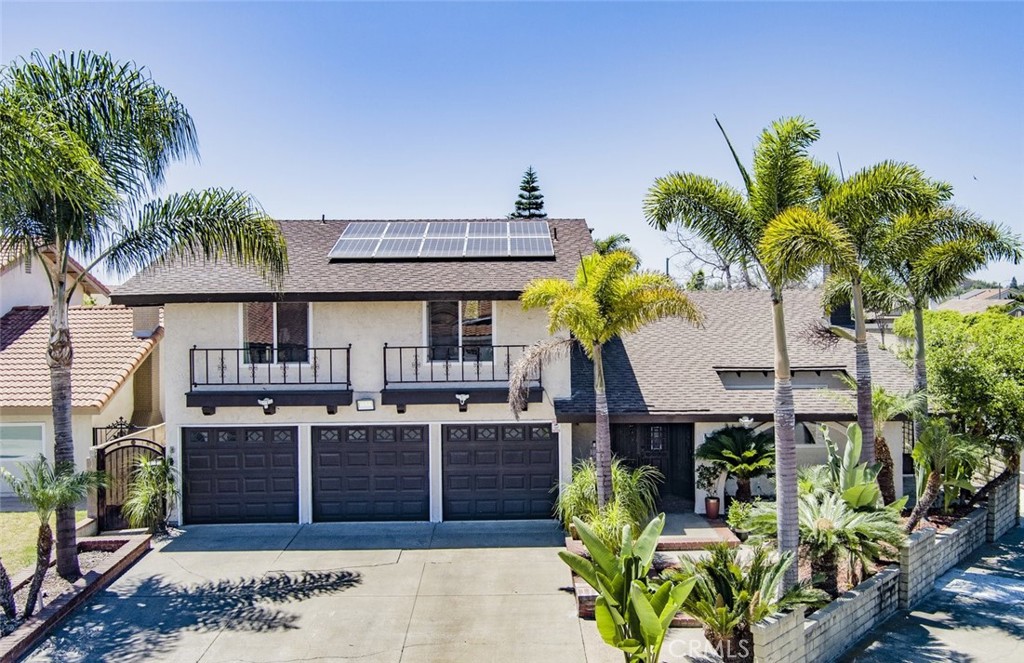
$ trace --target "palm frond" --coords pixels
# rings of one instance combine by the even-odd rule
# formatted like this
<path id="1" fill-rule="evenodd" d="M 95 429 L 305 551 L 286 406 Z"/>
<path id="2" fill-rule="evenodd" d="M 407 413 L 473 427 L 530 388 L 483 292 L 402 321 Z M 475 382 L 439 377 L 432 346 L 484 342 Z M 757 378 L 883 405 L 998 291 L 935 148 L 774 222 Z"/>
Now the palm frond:
<path id="1" fill-rule="evenodd" d="M 827 217 L 807 207 L 789 207 L 773 219 L 767 226 L 759 246 L 761 260 L 771 279 L 778 284 L 803 278 L 809 270 L 818 265 L 829 264 L 836 272 L 849 276 L 856 272 L 859 267 L 855 248 L 851 238 L 843 228 Z"/>
<path id="2" fill-rule="evenodd" d="M 46 523 L 54 512 L 61 508 L 71 506 L 84 499 L 89 488 L 103 485 L 106 481 L 102 474 L 95 472 L 76 472 L 73 463 L 59 463 L 55 466 L 51 465 L 41 453 L 34 461 L 19 464 L 21 476 L 17 477 L 0 467 L 0 478 L 4 479 L 14 493 L 26 504 L 33 505 L 41 522 Z"/>
<path id="3" fill-rule="evenodd" d="M 544 364 L 568 356 L 572 348 L 578 342 L 572 338 L 553 338 L 539 341 L 526 348 L 522 355 L 511 368 L 509 376 L 509 406 L 516 419 L 527 406 L 530 386 Z"/>
<path id="4" fill-rule="evenodd" d="M 812 197 L 815 174 L 807 150 L 821 135 L 813 122 L 800 117 L 791 117 L 777 120 L 764 130 L 755 149 L 753 170 L 755 183 L 750 198 L 750 204 L 758 223 L 762 227 L 789 207 L 806 205 Z"/>
<path id="5" fill-rule="evenodd" d="M 715 116 L 715 121 L 725 141 L 743 180 L 746 192 L 748 197 L 752 194 L 753 182 L 747 169 L 740 158 L 735 149 L 732 142 L 719 119 Z"/>
<path id="6" fill-rule="evenodd" d="M 677 317 L 699 325 L 703 320 L 703 313 L 692 301 L 677 283 L 664 274 L 652 272 L 638 272 L 625 275 L 614 282 L 614 290 L 610 299 L 613 303 L 606 314 L 608 322 L 604 336 L 599 341 L 606 342 L 619 335 L 635 332 L 647 324 L 669 317 Z"/>

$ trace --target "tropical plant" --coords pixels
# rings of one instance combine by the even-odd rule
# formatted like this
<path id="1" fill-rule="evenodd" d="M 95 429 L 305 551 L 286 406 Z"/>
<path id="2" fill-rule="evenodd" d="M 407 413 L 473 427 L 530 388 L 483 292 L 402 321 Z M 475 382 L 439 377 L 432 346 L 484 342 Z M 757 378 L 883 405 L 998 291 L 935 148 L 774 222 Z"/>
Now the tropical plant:
<path id="1" fill-rule="evenodd" d="M 1002 226 L 982 219 L 971 211 L 946 204 L 940 195 L 935 199 L 913 207 L 884 226 L 885 234 L 880 244 L 878 267 L 906 289 L 911 304 L 912 332 L 905 331 L 900 335 L 914 339 L 914 387 L 916 392 L 928 394 L 927 347 L 925 329 L 925 314 L 931 301 L 949 297 L 967 276 L 992 260 L 1003 259 L 1019 262 L 1024 255 L 1021 239 Z M 915 420 L 915 437 L 920 437 L 922 424 Z M 922 414 L 928 414 L 928 400 L 923 403 Z"/>
<path id="2" fill-rule="evenodd" d="M 948 474 L 951 487 L 957 491 L 964 486 L 957 483 L 959 478 L 956 471 L 964 466 L 973 467 L 980 459 L 979 448 L 976 442 L 967 436 L 953 432 L 945 418 L 930 418 L 923 424 L 921 437 L 916 440 L 912 455 L 915 465 L 915 473 L 918 478 L 918 499 L 904 527 L 907 533 L 912 532 L 920 520 L 926 515 L 937 499 Z"/>
<path id="3" fill-rule="evenodd" d="M 0 609 L 8 619 L 14 619 L 17 614 L 15 601 L 10 578 L 1 558 L 0 560 Z"/>
<path id="4" fill-rule="evenodd" d="M 738 531 L 745 532 L 744 527 L 750 516 L 753 511 L 754 506 L 760 502 L 760 498 L 755 498 L 751 501 L 747 502 L 735 500 L 730 504 L 726 515 L 726 522 L 733 530 Z"/>
<path id="5" fill-rule="evenodd" d="M 624 524 L 632 525 L 634 531 L 640 531 L 649 521 L 654 511 L 658 497 L 658 485 L 663 479 L 661 472 L 652 466 L 631 467 L 621 459 L 615 458 L 612 462 L 611 468 L 613 491 L 613 500 L 602 509 L 598 506 L 596 465 L 592 459 L 581 460 L 574 465 L 571 481 L 560 488 L 555 504 L 555 514 L 568 532 L 575 518 L 579 518 L 598 531 L 602 540 L 611 548 L 617 546 Z"/>
<path id="6" fill-rule="evenodd" d="M 847 429 L 847 444 L 841 454 L 837 445 L 831 438 L 829 428 L 823 425 L 821 430 L 828 457 L 826 465 L 831 486 L 834 492 L 838 492 L 851 508 L 859 510 L 873 510 L 881 503 L 881 492 L 876 479 L 880 466 L 857 462 L 862 456 L 862 434 L 858 424 L 850 424 Z"/>
<path id="7" fill-rule="evenodd" d="M 833 596 L 838 596 L 838 577 L 839 563 L 844 559 L 850 563 L 851 577 L 858 564 L 865 575 L 881 555 L 883 543 L 896 548 L 906 539 L 901 527 L 898 508 L 890 507 L 873 511 L 859 511 L 852 508 L 840 494 L 831 491 L 818 494 L 804 494 L 799 497 L 800 511 L 799 525 L 800 541 L 808 550 L 815 585 Z M 773 503 L 766 502 L 755 505 L 745 527 L 758 538 L 776 536 L 776 522 Z"/>
<path id="8" fill-rule="evenodd" d="M 614 553 L 605 546 L 587 524 L 578 518 L 574 523 L 591 559 L 566 551 L 560 551 L 559 556 L 571 569 L 599 593 L 594 608 L 599 633 L 606 643 L 622 651 L 626 663 L 653 663 L 660 660 L 660 651 L 668 628 L 695 584 L 695 579 L 656 583 L 649 576 L 658 540 L 664 527 L 665 515 L 661 513 L 649 523 L 635 540 L 628 525 L 623 528 L 619 553 Z"/>
<path id="9" fill-rule="evenodd" d="M 752 173 L 744 166 L 720 123 L 718 124 L 743 180 L 743 192 L 712 178 L 691 173 L 673 173 L 657 179 L 648 192 L 644 204 L 646 218 L 650 224 L 662 230 L 678 225 L 696 234 L 719 252 L 728 255 L 730 262 L 739 262 L 748 269 L 760 271 L 770 291 L 775 353 L 775 397 L 776 487 L 781 550 L 795 555 L 798 543 L 795 422 L 791 369 L 787 343 L 783 305 L 783 290 L 793 277 L 806 271 L 804 264 L 779 262 L 760 250 L 766 228 L 780 217 L 804 213 L 813 201 L 816 172 L 806 150 L 821 135 L 814 124 L 802 118 L 787 118 L 776 121 L 762 133 L 754 152 Z M 787 571 L 785 586 L 797 584 L 797 570 L 791 566 Z"/>
<path id="10" fill-rule="evenodd" d="M 705 549 L 708 554 L 695 561 L 687 557 L 680 557 L 681 568 L 665 572 L 662 576 L 674 582 L 682 582 L 692 578 L 696 581 L 683 606 L 684 611 L 703 623 L 705 637 L 727 663 L 753 660 L 752 625 L 776 612 L 824 605 L 829 600 L 826 595 L 804 583 L 783 590 L 782 582 L 785 571 L 795 561 L 791 554 L 776 555 L 770 547 L 758 545 L 750 553 L 720 542 Z"/>
<path id="11" fill-rule="evenodd" d="M 569 332 L 569 337 L 547 339 L 530 346 L 509 372 L 509 405 L 516 417 L 525 408 L 530 376 L 535 375 L 543 363 L 554 356 L 568 353 L 576 343 L 592 361 L 596 419 L 596 443 L 595 448 L 598 504 L 601 508 L 611 500 L 613 490 L 611 471 L 611 439 L 602 351 L 605 345 L 619 336 L 633 332 L 652 322 L 669 317 L 678 317 L 697 324 L 702 318 L 700 311 L 669 276 L 651 271 L 637 271 L 637 260 L 628 253 L 617 251 L 606 255 L 592 254 L 583 257 L 572 282 L 554 277 L 529 282 L 520 298 L 524 309 L 547 308 L 549 318 L 548 332 L 553 336 Z"/>
<path id="12" fill-rule="evenodd" d="M 178 475 L 171 458 L 164 456 L 154 458 L 140 457 L 132 471 L 127 498 L 122 506 L 122 512 L 131 527 L 144 527 L 160 531 L 167 531 L 167 519 L 173 510 L 178 496 L 177 481 Z"/>
<path id="13" fill-rule="evenodd" d="M 161 200 L 148 200 L 148 194 L 162 183 L 168 166 L 176 160 L 198 156 L 196 134 L 192 118 L 177 98 L 154 81 L 147 70 L 131 62 L 117 62 L 107 55 L 85 52 L 45 56 L 37 52 L 0 71 L 0 95 L 11 95 L 63 135 L 73 155 L 58 152 L 57 163 L 30 165 L 26 175 L 13 178 L 20 189 L 12 194 L 4 193 L 0 210 L 0 249 L 34 257 L 45 251 L 52 260 L 44 261 L 51 290 L 47 357 L 51 381 L 55 463 L 74 463 L 71 412 L 71 378 L 73 347 L 68 325 L 68 304 L 77 287 L 98 265 L 120 276 L 160 261 L 187 258 L 221 259 L 256 268 L 272 282 L 279 282 L 287 267 L 286 247 L 278 227 L 248 194 L 236 190 L 212 189 L 171 195 Z M 69 505 L 57 511 L 57 571 L 68 580 L 79 577 L 73 509 Z M 81 186 L 55 184 L 53 177 L 27 175 L 63 170 L 68 159 L 92 175 Z M 72 252 L 88 258 L 86 269 L 76 273 L 69 265 Z M 103 188 L 92 182 L 97 172 L 102 178 Z"/>
<path id="14" fill-rule="evenodd" d="M 594 248 L 595 252 L 603 255 L 618 251 L 626 252 L 632 255 L 640 262 L 639 258 L 636 253 L 630 245 L 630 240 L 629 236 L 623 233 L 614 233 L 606 237 L 594 240 Z"/>
<path id="15" fill-rule="evenodd" d="M 775 450 L 772 432 L 767 430 L 758 432 L 739 426 L 727 426 L 708 435 L 696 452 L 696 458 L 716 464 L 723 468 L 728 475 L 736 479 L 736 500 L 745 502 L 751 499 L 751 480 L 772 471 L 775 461 Z"/>
<path id="16" fill-rule="evenodd" d="M 537 173 L 530 165 L 525 172 L 521 181 L 520 188 L 514 211 L 509 215 L 509 219 L 523 219 L 546 218 L 548 214 L 544 213 L 544 197 L 540 190 Z"/>
<path id="17" fill-rule="evenodd" d="M 823 497 L 827 494 L 834 491 L 832 474 L 830 468 L 826 465 L 813 465 L 800 467 L 798 471 L 798 494 L 802 496 L 807 495 L 818 497 Z"/>
<path id="18" fill-rule="evenodd" d="M 855 326 L 853 337 L 856 367 L 857 420 L 866 438 L 874 441 L 874 426 L 871 407 L 872 384 L 866 322 L 864 282 L 879 254 L 885 220 L 909 209 L 951 195 L 948 185 L 929 181 L 919 169 L 909 164 L 885 161 L 859 171 L 843 182 L 823 164 L 816 164 L 816 200 L 812 206 L 777 219 L 768 226 L 762 239 L 761 250 L 772 263 L 788 265 L 799 276 L 799 269 L 823 264 L 829 267 L 833 277 L 850 282 Z M 864 447 L 864 461 L 874 462 L 874 444 Z M 845 332 L 838 332 L 840 336 L 850 336 Z"/>
<path id="19" fill-rule="evenodd" d="M 53 534 L 49 522 L 55 511 L 63 507 L 72 507 L 85 498 L 88 488 L 102 486 L 105 480 L 101 473 L 91 472 L 75 472 L 74 465 L 69 463 L 58 463 L 54 468 L 41 454 L 37 460 L 19 465 L 22 476 L 18 478 L 0 467 L 0 474 L 20 500 L 35 508 L 40 522 L 37 539 L 37 554 L 36 567 L 29 585 L 23 616 L 27 618 L 33 614 L 37 605 L 41 586 L 50 563 L 53 540 Z"/>
<path id="20" fill-rule="evenodd" d="M 924 392 L 915 392 L 905 395 L 890 392 L 880 385 L 873 387 L 872 400 L 872 407 L 876 430 L 874 443 L 876 452 L 876 458 L 880 465 L 877 479 L 885 504 L 892 504 L 897 500 L 895 467 L 885 434 L 885 424 L 901 416 L 911 419 L 919 414 L 925 406 L 926 398 Z"/>

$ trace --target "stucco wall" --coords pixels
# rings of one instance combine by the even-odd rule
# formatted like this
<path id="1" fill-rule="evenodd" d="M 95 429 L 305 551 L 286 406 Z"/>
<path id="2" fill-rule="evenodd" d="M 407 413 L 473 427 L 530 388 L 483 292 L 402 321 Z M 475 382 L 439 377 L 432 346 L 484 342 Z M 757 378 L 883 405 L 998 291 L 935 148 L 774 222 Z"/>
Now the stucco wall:
<path id="1" fill-rule="evenodd" d="M 43 265 L 39 258 L 32 258 L 31 273 L 26 273 L 22 261 L 17 265 L 12 265 L 8 271 L 0 275 L 0 316 L 16 306 L 49 306 L 51 299 L 51 290 Z M 73 295 L 71 302 L 71 306 L 79 306 L 82 302 L 82 289 L 78 288 Z"/>

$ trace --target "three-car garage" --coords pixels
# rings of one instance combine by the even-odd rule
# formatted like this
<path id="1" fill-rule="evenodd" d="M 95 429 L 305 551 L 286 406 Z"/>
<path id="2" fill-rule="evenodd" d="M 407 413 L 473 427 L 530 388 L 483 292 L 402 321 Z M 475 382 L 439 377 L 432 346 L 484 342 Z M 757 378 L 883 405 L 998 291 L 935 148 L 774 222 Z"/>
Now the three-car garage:
<path id="1" fill-rule="evenodd" d="M 430 521 L 433 490 L 434 517 L 452 521 L 550 518 L 559 474 L 558 436 L 547 423 L 459 424 L 432 425 L 312 425 L 301 431 L 299 426 L 249 427 L 191 427 L 182 429 L 182 516 L 185 524 L 278 522 L 300 522 L 300 501 L 308 500 L 306 518 L 316 522 L 373 521 Z"/>

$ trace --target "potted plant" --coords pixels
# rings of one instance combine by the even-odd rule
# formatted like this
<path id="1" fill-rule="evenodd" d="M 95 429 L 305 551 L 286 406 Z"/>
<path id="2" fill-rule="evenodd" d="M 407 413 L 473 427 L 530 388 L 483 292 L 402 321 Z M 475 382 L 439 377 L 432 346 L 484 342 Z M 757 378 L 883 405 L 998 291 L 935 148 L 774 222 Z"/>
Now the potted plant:
<path id="1" fill-rule="evenodd" d="M 736 490 L 735 499 L 746 503 L 752 499 L 751 480 L 767 474 L 774 469 L 775 453 L 773 432 L 769 430 L 757 432 L 745 427 L 728 426 L 712 433 L 696 451 L 696 458 L 720 466 L 731 477 L 736 479 Z"/>
<path id="2" fill-rule="evenodd" d="M 707 518 L 712 519 L 718 519 L 720 512 L 720 499 L 718 495 L 717 487 L 723 471 L 721 467 L 716 463 L 700 465 L 697 469 L 695 483 L 697 489 L 705 492 L 705 507 Z"/>
<path id="3" fill-rule="evenodd" d="M 754 506 L 760 502 L 760 498 L 754 498 L 753 502 L 742 502 L 734 499 L 729 505 L 726 516 L 726 521 L 730 528 L 741 542 L 746 541 L 750 534 L 750 531 L 747 524 Z"/>

